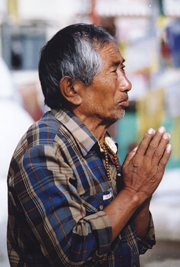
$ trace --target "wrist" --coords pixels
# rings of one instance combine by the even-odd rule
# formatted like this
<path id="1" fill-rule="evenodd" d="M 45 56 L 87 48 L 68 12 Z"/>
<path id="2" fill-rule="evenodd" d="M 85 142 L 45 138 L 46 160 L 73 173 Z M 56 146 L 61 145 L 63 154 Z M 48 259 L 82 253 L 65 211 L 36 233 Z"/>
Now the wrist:
<path id="1" fill-rule="evenodd" d="M 124 191 L 126 195 L 126 196 L 130 198 L 132 203 L 134 203 L 135 206 L 138 207 L 142 205 L 147 198 L 147 196 L 142 192 L 138 192 L 132 188 L 130 187 L 125 186 L 121 192 Z"/>

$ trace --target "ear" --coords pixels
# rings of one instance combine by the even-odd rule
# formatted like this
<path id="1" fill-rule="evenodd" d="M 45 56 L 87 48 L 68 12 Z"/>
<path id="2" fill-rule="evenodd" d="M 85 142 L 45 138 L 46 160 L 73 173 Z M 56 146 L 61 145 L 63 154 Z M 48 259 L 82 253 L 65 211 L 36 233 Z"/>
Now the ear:
<path id="1" fill-rule="evenodd" d="M 60 81 L 59 86 L 61 93 L 66 100 L 70 103 L 76 105 L 76 106 L 81 104 L 82 101 L 80 93 L 80 89 L 79 87 L 81 83 L 80 81 L 74 81 L 71 77 L 67 76 L 64 76 Z"/>

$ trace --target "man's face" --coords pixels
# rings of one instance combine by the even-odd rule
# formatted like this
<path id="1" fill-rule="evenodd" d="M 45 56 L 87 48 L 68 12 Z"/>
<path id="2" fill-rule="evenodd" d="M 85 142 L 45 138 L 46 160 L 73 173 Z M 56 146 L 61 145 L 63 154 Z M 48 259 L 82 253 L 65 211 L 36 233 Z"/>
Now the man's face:
<path id="1" fill-rule="evenodd" d="M 92 118 L 97 121 L 99 120 L 101 124 L 105 124 L 110 125 L 123 117 L 125 112 L 124 109 L 129 105 L 128 100 L 128 91 L 131 90 L 131 83 L 126 77 L 123 64 L 124 60 L 121 55 L 117 46 L 112 42 L 109 44 L 105 45 L 103 49 L 99 51 L 102 63 L 101 71 L 98 75 L 94 77 L 92 84 L 90 86 L 86 87 L 85 94 L 83 94 L 83 103 L 84 115 Z"/>

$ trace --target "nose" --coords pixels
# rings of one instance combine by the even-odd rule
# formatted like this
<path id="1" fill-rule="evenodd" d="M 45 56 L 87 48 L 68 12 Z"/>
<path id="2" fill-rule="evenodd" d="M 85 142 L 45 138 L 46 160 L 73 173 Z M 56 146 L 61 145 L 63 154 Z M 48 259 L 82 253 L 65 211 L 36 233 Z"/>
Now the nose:
<path id="1" fill-rule="evenodd" d="M 127 78 L 125 74 L 124 74 L 122 78 L 121 80 L 120 78 L 119 88 L 122 92 L 123 91 L 127 92 L 131 90 L 132 89 L 132 85 L 128 78 Z"/>

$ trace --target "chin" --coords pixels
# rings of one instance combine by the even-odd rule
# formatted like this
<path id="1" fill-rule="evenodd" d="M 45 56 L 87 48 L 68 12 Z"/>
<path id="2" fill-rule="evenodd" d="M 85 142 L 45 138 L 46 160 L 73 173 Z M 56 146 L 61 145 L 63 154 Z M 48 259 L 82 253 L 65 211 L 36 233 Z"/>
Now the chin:
<path id="1" fill-rule="evenodd" d="M 121 112 L 118 117 L 117 120 L 119 120 L 123 118 L 125 114 L 125 110 L 121 111 Z"/>
<path id="2" fill-rule="evenodd" d="M 121 112 L 120 114 L 116 114 L 112 117 L 108 119 L 110 120 L 107 120 L 110 122 L 110 126 L 111 125 L 115 123 L 119 120 L 123 118 L 125 114 L 125 111 Z"/>
<path id="3" fill-rule="evenodd" d="M 125 114 L 125 110 L 121 110 L 121 111 L 114 113 L 116 114 L 111 114 L 111 116 L 104 118 L 103 117 L 103 121 L 106 122 L 104 123 L 110 126 L 115 123 L 119 120 L 123 118 Z"/>
<path id="4" fill-rule="evenodd" d="M 125 110 L 122 114 L 123 115 L 119 118 L 122 119 L 125 115 Z"/>

